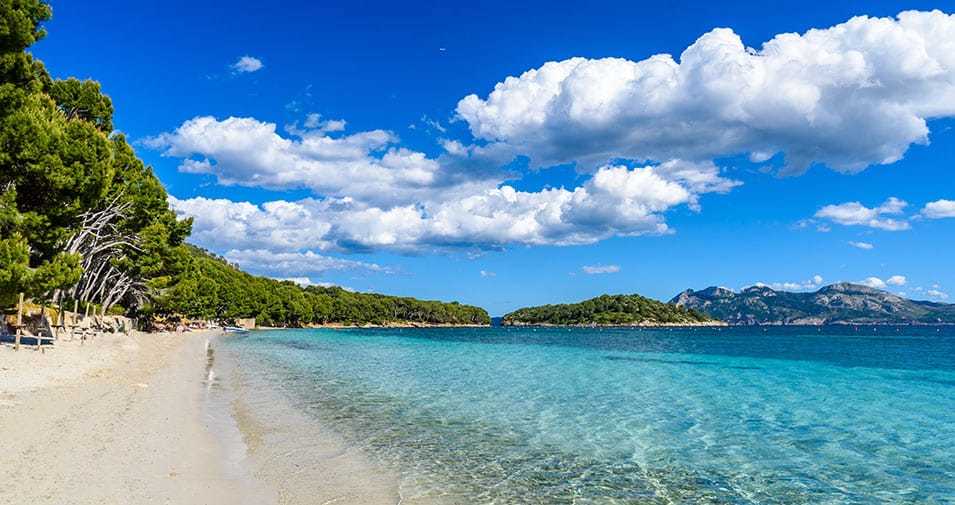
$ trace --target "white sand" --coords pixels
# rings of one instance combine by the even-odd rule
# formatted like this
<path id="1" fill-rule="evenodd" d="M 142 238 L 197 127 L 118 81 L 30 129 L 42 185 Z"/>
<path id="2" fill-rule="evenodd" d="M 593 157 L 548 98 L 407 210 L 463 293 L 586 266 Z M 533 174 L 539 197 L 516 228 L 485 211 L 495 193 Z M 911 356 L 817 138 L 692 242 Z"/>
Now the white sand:
<path id="1" fill-rule="evenodd" d="M 15 353 L 9 345 L 0 349 L 0 465 L 4 476 L 0 485 L 0 503 L 21 504 L 138 504 L 169 503 L 224 504 L 273 502 L 275 494 L 229 466 L 222 444 L 214 437 L 202 407 L 206 334 L 188 333 L 183 336 L 165 334 L 101 337 L 80 347 L 78 342 L 57 344 L 57 348 L 42 354 L 26 347 Z"/>
<path id="2" fill-rule="evenodd" d="M 403 499 L 395 472 L 374 462 L 358 448 L 349 444 L 336 433 L 326 428 L 291 405 L 288 398 L 259 384 L 250 387 L 244 376 L 243 364 L 219 348 L 215 354 L 215 367 L 226 387 L 233 417 L 237 422 L 244 446 L 250 448 L 246 464 L 255 477 L 277 491 L 279 503 L 283 505 L 327 504 L 342 505 L 391 505 L 398 504 L 431 505 L 432 501 L 416 501 Z"/>
<path id="3" fill-rule="evenodd" d="M 377 466 L 357 450 L 268 392 L 243 390 L 236 365 L 216 355 L 217 337 L 205 331 L 180 334 L 105 335 L 81 346 L 79 341 L 61 342 L 43 354 L 25 346 L 16 352 L 6 344 L 0 348 L 0 504 L 307 504 L 366 505 L 402 503 L 396 475 Z"/>

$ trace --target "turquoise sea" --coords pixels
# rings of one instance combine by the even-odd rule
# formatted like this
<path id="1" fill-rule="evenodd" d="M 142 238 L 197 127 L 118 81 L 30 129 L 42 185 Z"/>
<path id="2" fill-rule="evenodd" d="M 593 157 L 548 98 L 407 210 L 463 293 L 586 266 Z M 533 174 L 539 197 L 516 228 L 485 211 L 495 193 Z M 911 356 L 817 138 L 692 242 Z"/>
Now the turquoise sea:
<path id="1" fill-rule="evenodd" d="M 285 396 L 294 407 L 398 473 L 408 503 L 438 499 L 450 503 L 518 503 L 955 504 L 955 327 L 779 327 L 771 328 L 627 329 L 532 328 L 296 330 L 261 331 L 222 340 L 221 345 L 234 355 L 251 385 Z"/>

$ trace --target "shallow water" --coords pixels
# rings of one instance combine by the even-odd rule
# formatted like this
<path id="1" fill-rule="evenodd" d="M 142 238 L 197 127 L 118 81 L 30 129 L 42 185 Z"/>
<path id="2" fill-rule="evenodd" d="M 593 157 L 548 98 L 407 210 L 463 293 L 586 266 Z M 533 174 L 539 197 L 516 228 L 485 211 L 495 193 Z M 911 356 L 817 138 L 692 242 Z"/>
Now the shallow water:
<path id="1" fill-rule="evenodd" d="M 261 331 L 226 339 L 221 344 L 236 355 L 249 387 L 283 394 L 293 406 L 398 473 L 405 504 L 437 500 L 453 503 L 769 503 L 790 504 L 955 503 L 955 328 L 838 328 L 608 329 L 515 328 Z"/>

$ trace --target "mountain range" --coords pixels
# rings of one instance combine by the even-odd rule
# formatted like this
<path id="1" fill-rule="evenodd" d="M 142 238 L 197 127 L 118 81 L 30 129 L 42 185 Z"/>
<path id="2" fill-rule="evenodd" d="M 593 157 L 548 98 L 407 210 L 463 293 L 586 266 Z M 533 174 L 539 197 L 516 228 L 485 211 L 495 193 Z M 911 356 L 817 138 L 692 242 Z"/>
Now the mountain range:
<path id="1" fill-rule="evenodd" d="M 839 283 L 823 287 L 815 292 L 794 292 L 778 291 L 765 286 L 753 286 L 737 292 L 721 287 L 710 287 L 699 291 L 687 290 L 674 297 L 669 303 L 677 306 L 694 310 L 713 318 L 735 325 L 814 325 L 837 324 L 955 324 L 955 305 L 925 301 L 910 300 L 888 292 L 853 283 Z"/>

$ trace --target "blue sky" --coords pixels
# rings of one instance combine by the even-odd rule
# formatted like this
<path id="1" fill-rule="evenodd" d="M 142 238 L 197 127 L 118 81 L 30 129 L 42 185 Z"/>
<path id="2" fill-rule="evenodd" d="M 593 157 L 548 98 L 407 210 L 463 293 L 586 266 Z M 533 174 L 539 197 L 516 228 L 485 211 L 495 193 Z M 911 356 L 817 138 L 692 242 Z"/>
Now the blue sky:
<path id="1" fill-rule="evenodd" d="M 664 300 L 687 288 L 790 283 L 809 290 L 830 282 L 864 280 L 916 298 L 943 300 L 955 291 L 955 216 L 955 129 L 955 63 L 949 54 L 955 20 L 942 14 L 895 18 L 901 11 L 938 8 L 930 3 L 851 2 L 752 4 L 706 2 L 573 4 L 481 2 L 465 6 L 363 2 L 238 2 L 214 4 L 56 1 L 48 37 L 32 49 L 56 77 L 97 78 L 116 106 L 115 121 L 175 197 L 176 210 L 196 217 L 195 241 L 255 273 L 366 290 L 479 304 L 496 316 L 519 306 L 577 300 L 606 292 L 634 292 Z M 824 30 L 861 15 L 892 18 L 865 20 L 763 49 L 777 34 Z M 673 59 L 648 66 L 636 63 L 663 52 Z M 515 79 L 497 98 L 490 94 L 511 75 Z M 736 36 L 755 51 L 731 50 Z M 540 91 L 560 92 L 544 101 Z"/>

